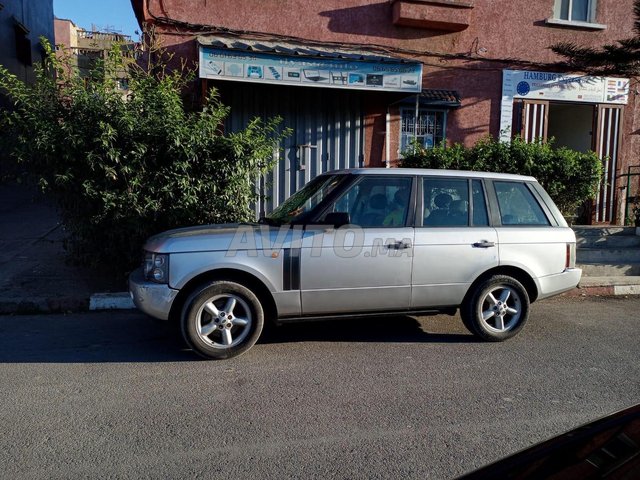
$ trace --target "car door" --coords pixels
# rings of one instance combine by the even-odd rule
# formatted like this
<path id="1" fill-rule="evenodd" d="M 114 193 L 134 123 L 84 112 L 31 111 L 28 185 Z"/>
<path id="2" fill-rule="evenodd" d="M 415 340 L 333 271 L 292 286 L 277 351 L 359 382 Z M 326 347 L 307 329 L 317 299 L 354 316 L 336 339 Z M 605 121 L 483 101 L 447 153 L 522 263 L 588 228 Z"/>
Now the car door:
<path id="1" fill-rule="evenodd" d="M 483 272 L 498 265 L 498 239 L 496 230 L 490 226 L 487 205 L 486 189 L 482 179 L 470 179 L 462 177 L 452 177 L 426 176 L 420 178 L 419 201 L 414 247 L 411 306 L 415 309 L 442 306 L 456 306 L 461 303 L 471 283 Z"/>
<path id="2" fill-rule="evenodd" d="M 326 222 L 330 214 L 347 215 L 350 224 L 338 227 L 323 225 L 306 227 L 300 253 L 300 282 L 302 309 L 305 315 L 409 309 L 411 301 L 411 285 L 412 253 L 414 229 L 412 225 L 415 207 L 414 177 L 403 175 L 366 175 L 361 176 L 319 214 L 318 223 Z"/>

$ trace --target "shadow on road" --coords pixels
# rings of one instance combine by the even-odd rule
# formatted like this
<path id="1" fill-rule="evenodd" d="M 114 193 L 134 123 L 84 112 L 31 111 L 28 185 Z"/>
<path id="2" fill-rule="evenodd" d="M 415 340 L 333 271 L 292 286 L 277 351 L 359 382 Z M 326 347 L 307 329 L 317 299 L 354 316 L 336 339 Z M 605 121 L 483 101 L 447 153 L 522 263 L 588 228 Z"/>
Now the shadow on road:
<path id="1" fill-rule="evenodd" d="M 0 363 L 104 363 L 172 362 L 195 361 L 201 359 L 185 346 L 176 329 L 164 322 L 158 322 L 138 313 L 90 313 L 88 314 L 66 315 L 18 316 L 0 318 Z M 393 316 L 362 319 L 330 320 L 307 323 L 290 324 L 266 328 L 259 344 L 274 344 L 294 342 L 346 342 L 467 343 L 476 341 L 472 335 L 458 334 L 426 333 L 416 319 L 408 316 Z"/>
<path id="2" fill-rule="evenodd" d="M 318 342 L 368 342 L 391 343 L 464 343 L 477 342 L 476 338 L 469 334 L 449 333 L 433 333 L 425 332 L 421 325 L 414 317 L 403 315 L 394 316 L 344 319 L 332 319 L 303 323 L 292 323 L 266 329 L 258 343 L 278 343 L 311 341 Z"/>
<path id="3" fill-rule="evenodd" d="M 17 316 L 0 318 L 0 363 L 48 363 L 171 362 L 192 361 L 198 358 L 193 352 L 187 350 L 179 338 L 166 323 L 154 321 L 140 313 L 92 313 L 67 315 Z"/>

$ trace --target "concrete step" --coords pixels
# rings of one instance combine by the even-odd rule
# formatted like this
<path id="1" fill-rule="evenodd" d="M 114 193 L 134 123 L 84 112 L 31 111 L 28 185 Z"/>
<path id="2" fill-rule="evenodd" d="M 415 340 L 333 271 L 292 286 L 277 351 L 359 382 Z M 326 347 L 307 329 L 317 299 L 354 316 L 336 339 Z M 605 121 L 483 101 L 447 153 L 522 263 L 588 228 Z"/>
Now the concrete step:
<path id="1" fill-rule="evenodd" d="M 611 263 L 611 264 L 640 262 L 640 248 L 579 248 L 576 253 L 577 254 L 576 259 L 577 263 Z"/>
<path id="2" fill-rule="evenodd" d="M 579 263 L 577 266 L 583 270 L 583 276 L 588 277 L 604 277 L 627 276 L 640 276 L 640 262 L 633 262 L 629 263 Z"/>
<path id="3" fill-rule="evenodd" d="M 621 235 L 626 236 L 636 235 L 636 227 L 607 226 L 572 226 L 572 228 L 576 234 L 576 236 L 586 237 L 587 236 Z"/>
<path id="4" fill-rule="evenodd" d="M 598 236 L 594 235 L 580 236 L 577 235 L 577 245 L 578 249 L 585 248 L 640 248 L 640 236 L 634 235 L 608 235 Z"/>

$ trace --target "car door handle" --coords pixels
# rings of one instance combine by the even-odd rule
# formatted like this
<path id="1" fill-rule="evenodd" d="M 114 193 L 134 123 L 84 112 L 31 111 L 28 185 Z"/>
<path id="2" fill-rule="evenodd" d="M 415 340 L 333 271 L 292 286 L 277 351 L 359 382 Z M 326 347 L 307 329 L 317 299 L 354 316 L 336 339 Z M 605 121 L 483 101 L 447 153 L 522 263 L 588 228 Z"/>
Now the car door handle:
<path id="1" fill-rule="evenodd" d="M 393 249 L 398 250 L 407 249 L 411 248 L 411 243 L 410 241 L 402 240 L 404 241 L 388 242 L 385 246 L 389 249 Z"/>
<path id="2" fill-rule="evenodd" d="M 475 248 L 487 248 L 494 247 L 495 245 L 495 243 L 490 241 L 485 240 L 481 240 L 481 241 L 474 243 L 471 245 Z"/>

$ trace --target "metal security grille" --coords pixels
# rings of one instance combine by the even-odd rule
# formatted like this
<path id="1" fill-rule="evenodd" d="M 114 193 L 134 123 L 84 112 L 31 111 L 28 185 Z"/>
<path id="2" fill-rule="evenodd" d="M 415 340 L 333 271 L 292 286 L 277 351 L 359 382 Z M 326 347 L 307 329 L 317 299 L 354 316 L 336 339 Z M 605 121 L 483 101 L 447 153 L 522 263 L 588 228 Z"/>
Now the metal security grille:
<path id="1" fill-rule="evenodd" d="M 617 163 L 619 153 L 620 133 L 621 120 L 623 108 L 618 106 L 600 105 L 598 110 L 597 152 L 603 163 L 603 180 L 600 185 L 598 196 L 596 197 L 595 212 L 595 222 L 602 223 L 609 223 L 615 220 L 614 216 L 615 212 L 614 208 L 615 204 L 615 186 Z"/>
<path id="2" fill-rule="evenodd" d="M 420 110 L 416 120 L 415 109 L 402 109 L 401 114 L 401 152 L 410 146 L 411 142 L 415 139 L 421 145 L 427 148 L 431 148 L 441 143 L 445 136 L 445 124 L 446 112 L 442 111 Z"/>
<path id="3" fill-rule="evenodd" d="M 362 97 L 360 93 L 316 88 L 262 86 L 258 85 L 239 85 L 234 88 L 225 88 L 222 101 L 231 107 L 231 113 L 226 125 L 228 131 L 237 131 L 245 127 L 249 120 L 257 116 L 264 119 L 278 116 L 284 119 L 280 127 L 292 129 L 293 133 L 283 141 L 279 151 L 273 154 L 278 160 L 272 172 L 259 180 L 257 186 L 263 198 L 256 207 L 256 216 L 268 213 L 313 178 L 322 173 L 333 170 L 363 166 L 364 156 L 364 126 L 362 106 Z"/>

